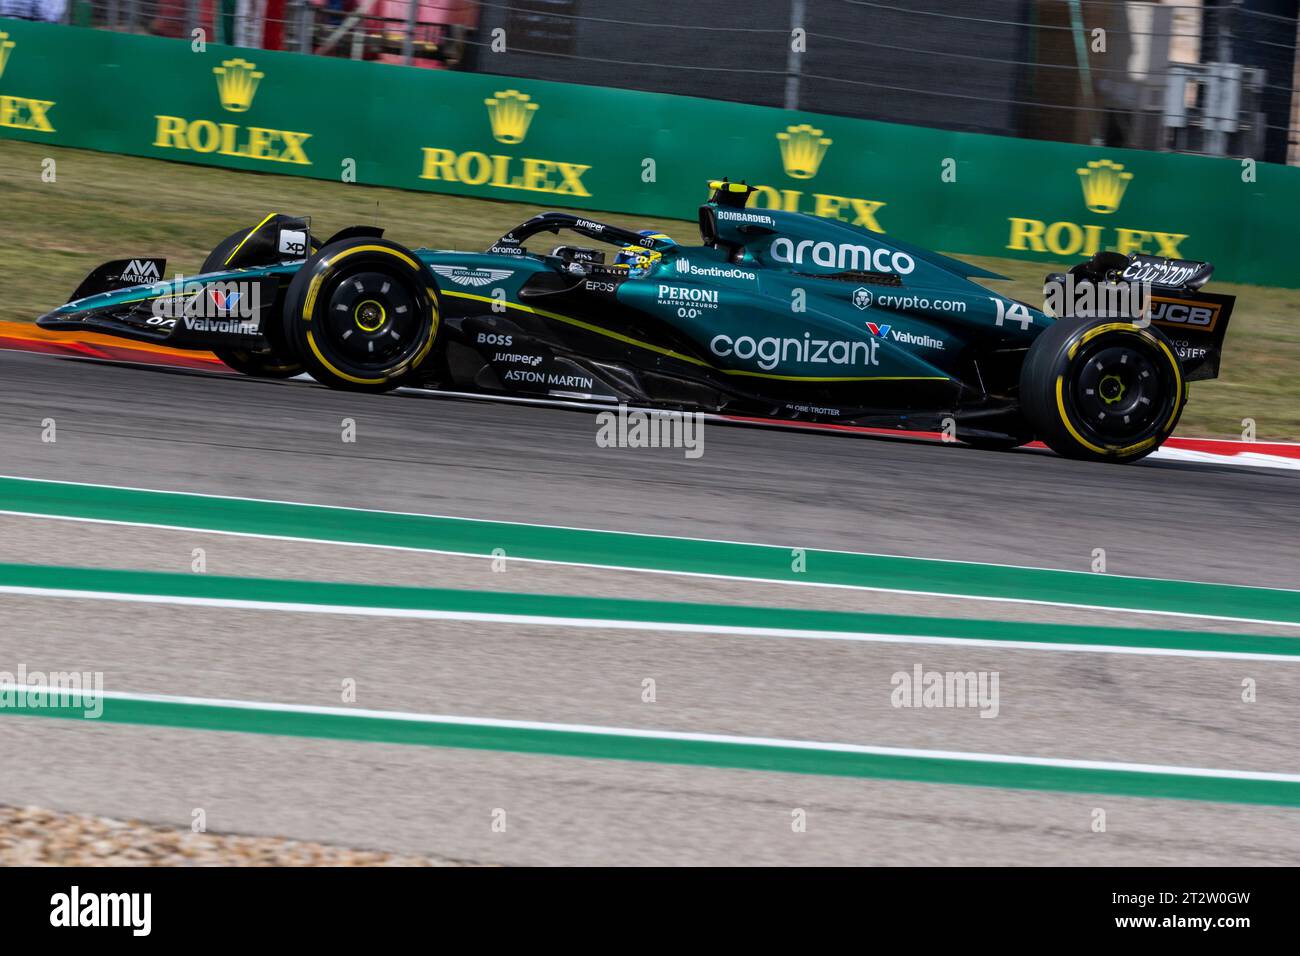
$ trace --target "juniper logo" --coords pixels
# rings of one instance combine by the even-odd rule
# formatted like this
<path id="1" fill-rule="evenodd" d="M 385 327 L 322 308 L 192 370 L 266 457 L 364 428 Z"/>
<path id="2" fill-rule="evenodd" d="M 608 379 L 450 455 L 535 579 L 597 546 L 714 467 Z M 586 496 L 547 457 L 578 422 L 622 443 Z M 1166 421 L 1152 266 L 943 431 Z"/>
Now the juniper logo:
<path id="1" fill-rule="evenodd" d="M 785 131 L 775 134 L 780 146 L 783 165 L 787 175 L 796 179 L 810 179 L 816 176 L 827 149 L 834 141 L 823 136 L 823 131 L 808 124 L 790 125 Z"/>
<path id="2" fill-rule="evenodd" d="M 1086 166 L 1075 170 L 1080 177 L 1085 203 L 1089 211 L 1100 214 L 1113 214 L 1118 210 L 1124 194 L 1134 173 L 1124 171 L 1124 166 L 1105 159 L 1087 162 Z"/>
<path id="3" fill-rule="evenodd" d="M 240 58 L 223 61 L 221 66 L 213 68 L 217 84 L 221 104 L 227 111 L 240 112 L 247 111 L 251 106 L 259 84 L 265 74 L 255 69 L 255 64 Z"/>
<path id="4" fill-rule="evenodd" d="M 531 102 L 531 97 L 516 90 L 497 91 L 494 96 L 483 100 L 487 107 L 493 136 L 497 141 L 508 144 L 518 144 L 523 142 L 526 136 L 534 114 L 539 108 L 539 104 Z"/>
<path id="5" fill-rule="evenodd" d="M 16 45 L 14 41 L 10 40 L 7 32 L 0 32 L 0 77 L 3 77 L 4 71 L 10 58 L 11 52 Z"/>

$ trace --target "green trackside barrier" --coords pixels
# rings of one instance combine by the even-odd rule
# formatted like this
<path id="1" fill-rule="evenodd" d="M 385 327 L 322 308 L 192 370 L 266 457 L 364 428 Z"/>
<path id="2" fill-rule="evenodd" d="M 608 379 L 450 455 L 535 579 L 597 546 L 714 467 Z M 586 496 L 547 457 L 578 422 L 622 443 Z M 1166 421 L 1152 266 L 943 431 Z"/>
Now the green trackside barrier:
<path id="1" fill-rule="evenodd" d="M 188 41 L 0 19 L 0 136 L 165 159 L 338 180 L 351 160 L 359 183 L 665 217 L 691 217 L 707 178 L 726 175 L 762 185 L 752 204 L 838 218 L 949 252 L 1062 262 L 1105 249 L 1211 260 L 1224 280 L 1299 287 L 1300 273 L 1291 263 L 1294 213 L 1300 208 L 1300 169 L 1261 163 L 1251 170 L 1238 161 L 1044 142 L 946 131 L 684 97 L 216 46 L 195 53 Z M 438 242 L 437 223 L 430 223 L 429 243 Z"/>

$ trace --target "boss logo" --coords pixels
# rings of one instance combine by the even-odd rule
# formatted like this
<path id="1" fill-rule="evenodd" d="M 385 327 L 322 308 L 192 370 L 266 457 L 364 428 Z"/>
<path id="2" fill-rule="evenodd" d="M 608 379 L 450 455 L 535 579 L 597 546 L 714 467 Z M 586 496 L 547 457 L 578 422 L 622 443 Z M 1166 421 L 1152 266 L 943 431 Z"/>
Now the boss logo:
<path id="1" fill-rule="evenodd" d="M 1194 329 L 1208 332 L 1214 330 L 1220 311 L 1220 306 L 1216 304 L 1152 298 L 1151 319 L 1158 324 L 1185 329 Z"/>
<path id="2" fill-rule="evenodd" d="M 512 345 L 512 335 L 504 335 L 492 333 L 478 333 L 476 343 L 491 345 L 508 347 Z"/>

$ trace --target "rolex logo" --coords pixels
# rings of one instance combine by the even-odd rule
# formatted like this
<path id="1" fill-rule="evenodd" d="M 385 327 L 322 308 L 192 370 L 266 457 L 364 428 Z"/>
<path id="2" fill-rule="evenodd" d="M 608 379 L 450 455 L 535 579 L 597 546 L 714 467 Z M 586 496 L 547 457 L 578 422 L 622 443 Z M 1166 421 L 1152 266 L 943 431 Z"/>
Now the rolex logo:
<path id="1" fill-rule="evenodd" d="M 821 162 L 832 140 L 823 136 L 823 131 L 806 124 L 788 127 L 786 131 L 777 133 L 785 172 L 792 178 L 801 179 L 812 179 L 817 173 Z"/>
<path id="2" fill-rule="evenodd" d="M 1080 178 L 1086 206 L 1092 212 L 1102 214 L 1111 214 L 1117 211 L 1133 173 L 1124 171 L 1124 166 L 1107 160 L 1096 160 L 1087 162 L 1086 167 L 1075 170 Z"/>
<path id="3" fill-rule="evenodd" d="M 224 60 L 220 67 L 214 67 L 221 104 L 226 110 L 238 112 L 247 111 L 251 105 L 260 81 L 265 76 L 262 72 L 255 70 L 255 64 L 242 59 Z"/>
<path id="4" fill-rule="evenodd" d="M 4 71 L 10 56 L 12 49 L 16 46 L 15 42 L 10 40 L 7 32 L 0 32 L 0 76 L 3 76 Z"/>
<path id="5" fill-rule="evenodd" d="M 524 140 L 533 117 L 540 105 L 530 101 L 530 97 L 516 90 L 497 91 L 493 97 L 485 99 L 494 138 L 500 142 L 508 144 L 518 144 Z"/>

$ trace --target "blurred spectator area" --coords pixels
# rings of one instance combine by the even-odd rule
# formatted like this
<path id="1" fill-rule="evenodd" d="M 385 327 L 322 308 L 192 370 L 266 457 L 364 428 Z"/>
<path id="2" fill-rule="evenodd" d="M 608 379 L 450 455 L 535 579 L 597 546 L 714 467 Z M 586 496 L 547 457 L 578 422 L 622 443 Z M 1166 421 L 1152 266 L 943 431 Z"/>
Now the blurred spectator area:
<path id="1" fill-rule="evenodd" d="M 744 0 L 666 0 L 650 5 L 620 0 L 70 0 L 0 0 L 5 15 L 67 20 L 79 24 L 184 37 L 201 27 L 213 40 L 244 46 L 688 95 L 951 129 L 1085 143 L 1300 163 L 1300 65 L 1297 61 L 1297 0 Z"/>

